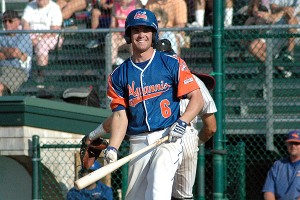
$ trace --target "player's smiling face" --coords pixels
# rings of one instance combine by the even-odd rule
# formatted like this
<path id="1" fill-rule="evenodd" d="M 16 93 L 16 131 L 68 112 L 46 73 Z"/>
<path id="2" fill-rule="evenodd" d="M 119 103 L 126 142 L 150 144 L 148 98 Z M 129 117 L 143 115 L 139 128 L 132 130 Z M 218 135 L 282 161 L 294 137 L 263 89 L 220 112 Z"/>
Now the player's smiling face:
<path id="1" fill-rule="evenodd" d="M 152 45 L 152 37 L 153 33 L 151 27 L 145 26 L 136 26 L 131 28 L 131 33 L 133 49 L 135 49 L 139 52 L 144 52 L 148 50 Z"/>

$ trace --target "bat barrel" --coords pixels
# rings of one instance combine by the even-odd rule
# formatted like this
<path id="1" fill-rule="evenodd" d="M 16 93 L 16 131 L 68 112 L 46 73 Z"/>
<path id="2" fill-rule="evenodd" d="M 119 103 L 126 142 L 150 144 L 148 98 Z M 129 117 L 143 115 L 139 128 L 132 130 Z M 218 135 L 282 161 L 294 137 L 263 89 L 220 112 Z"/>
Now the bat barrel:
<path id="1" fill-rule="evenodd" d="M 104 177 L 108 174 L 114 171 L 129 161 L 128 157 L 126 157 L 124 158 L 117 161 L 118 162 L 111 163 L 99 169 L 92 172 L 81 178 L 76 181 L 75 181 L 74 185 L 78 190 L 82 189 L 99 180 Z"/>

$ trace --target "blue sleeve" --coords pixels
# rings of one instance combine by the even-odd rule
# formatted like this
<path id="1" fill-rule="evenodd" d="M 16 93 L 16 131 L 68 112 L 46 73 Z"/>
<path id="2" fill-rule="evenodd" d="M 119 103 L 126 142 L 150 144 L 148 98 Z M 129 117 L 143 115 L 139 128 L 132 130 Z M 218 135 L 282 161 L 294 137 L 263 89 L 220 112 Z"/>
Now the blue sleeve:
<path id="1" fill-rule="evenodd" d="M 98 182 L 97 185 L 99 191 L 102 191 L 101 200 L 113 200 L 113 193 L 112 188 L 108 186 L 101 182 Z"/>
<path id="2" fill-rule="evenodd" d="M 119 105 L 111 111 L 115 112 L 121 110 L 125 110 L 125 107 L 123 105 Z"/>
<path id="3" fill-rule="evenodd" d="M 27 49 L 26 47 L 26 53 L 27 51 L 28 55 L 32 57 L 33 55 L 33 47 L 31 39 L 29 34 L 26 34 L 27 39 L 26 37 L 27 44 L 26 45 Z"/>
<path id="4" fill-rule="evenodd" d="M 67 194 L 66 200 L 73 200 L 80 199 L 78 196 L 79 193 L 77 192 L 75 188 L 71 188 Z M 77 197 L 79 198 L 76 198 Z"/>
<path id="5" fill-rule="evenodd" d="M 105 194 L 106 200 L 113 200 L 113 195 L 112 188 L 108 187 L 107 188 L 105 192 Z"/>
<path id="6" fill-rule="evenodd" d="M 275 168 L 276 164 L 276 163 L 275 162 L 269 171 L 268 171 L 264 186 L 263 187 L 262 192 L 271 192 L 275 194 L 275 179 L 276 169 L 275 171 L 276 167 Z"/>
<path id="7" fill-rule="evenodd" d="M 33 48 L 31 39 L 29 34 L 21 34 L 19 38 L 21 40 L 19 44 L 18 43 L 18 47 L 24 54 L 25 52 L 28 56 L 32 57 L 33 53 Z"/>
<path id="8" fill-rule="evenodd" d="M 112 72 L 111 77 L 112 84 L 113 88 L 118 95 L 124 98 L 128 97 L 127 96 L 126 92 L 127 84 L 128 69 L 130 66 L 130 62 L 129 64 L 127 60 L 123 64 L 119 66 Z"/>

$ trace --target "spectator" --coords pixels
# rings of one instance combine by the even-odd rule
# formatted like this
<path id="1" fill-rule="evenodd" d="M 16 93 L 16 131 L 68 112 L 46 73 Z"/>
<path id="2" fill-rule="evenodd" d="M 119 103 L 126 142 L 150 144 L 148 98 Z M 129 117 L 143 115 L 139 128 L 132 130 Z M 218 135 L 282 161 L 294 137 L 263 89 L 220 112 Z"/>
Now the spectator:
<path id="1" fill-rule="evenodd" d="M 114 0 L 100 0 L 95 3 L 92 10 L 91 27 L 92 29 L 96 29 L 99 28 L 99 23 L 101 28 L 107 28 L 110 26 L 111 22 L 111 11 L 113 6 Z M 99 42 L 96 38 L 95 40 L 91 40 L 86 46 L 88 48 L 95 48 L 99 46 Z"/>
<path id="2" fill-rule="evenodd" d="M 283 16 L 278 22 L 278 24 L 284 24 L 295 25 L 299 24 L 299 14 L 298 16 L 300 9 L 300 1 L 298 0 L 285 1 L 279 0 L 270 0 L 270 6 L 272 13 L 276 14 L 280 13 L 279 14 L 283 12 Z M 289 57 L 293 57 L 293 53 L 295 45 L 295 38 L 289 38 L 288 43 L 287 52 L 285 52 L 291 56 Z M 290 30 L 289 28 L 289 33 L 297 33 L 297 30 L 293 28 L 291 28 Z"/>
<path id="3" fill-rule="evenodd" d="M 177 54 L 179 50 L 176 39 L 176 34 L 175 36 L 174 32 L 168 31 L 160 31 L 159 34 L 159 38 L 162 39 L 168 39 L 171 44 L 171 46 L 175 53 Z M 159 29 L 160 28 L 165 28 L 167 23 L 168 23 L 168 15 L 164 10 L 160 8 L 157 8 L 153 10 L 153 12 L 155 15 L 157 19 Z"/>
<path id="4" fill-rule="evenodd" d="M 268 18 L 262 17 L 266 15 L 270 16 L 271 11 L 270 10 L 269 4 L 269 0 L 251 0 L 245 11 L 246 12 L 248 17 L 246 20 L 244 25 L 248 26 L 249 25 L 262 25 L 270 23 L 270 21 L 266 20 Z M 251 42 L 251 41 L 242 40 L 242 45 L 246 47 L 247 49 Z M 243 30 L 243 33 L 246 34 L 247 30 Z"/>
<path id="5" fill-rule="evenodd" d="M 27 81 L 31 69 L 32 49 L 32 45 L 30 37 L 28 34 L 12 33 L 8 33 L 0 36 L 0 96 L 3 96 L 6 92 L 11 93 L 17 91 L 22 84 Z M 2 22 L 6 31 L 10 31 L 19 30 L 21 21 L 19 16 L 17 12 L 12 10 L 8 10 L 2 14 Z"/>
<path id="6" fill-rule="evenodd" d="M 226 0 L 225 6 L 224 17 L 224 25 L 225 27 L 232 26 L 233 14 L 233 0 Z"/>
<path id="7" fill-rule="evenodd" d="M 134 0 L 121 0 L 119 1 L 115 1 L 114 4 L 112 13 L 111 24 L 111 28 L 124 28 L 127 15 L 136 8 L 136 1 Z M 123 33 L 119 32 L 113 32 L 112 35 L 112 63 L 118 65 L 120 64 L 125 60 L 119 57 L 118 56 L 118 51 L 121 49 L 126 49 L 130 51 L 130 45 L 126 44 L 126 42 L 123 37 Z"/>
<path id="8" fill-rule="evenodd" d="M 285 3 L 282 1 L 275 2 L 274 0 L 270 0 L 270 6 L 271 12 L 257 12 L 256 15 L 261 19 L 259 20 L 269 24 L 279 25 L 288 24 L 292 25 L 298 24 L 298 20 L 295 15 L 299 12 L 297 10 L 299 7 L 299 5 L 296 5 L 296 1 Z M 286 61 L 294 62 L 293 52 L 295 44 L 295 38 L 291 38 L 287 39 L 283 38 L 276 38 L 272 40 L 275 48 L 272 48 L 273 57 L 283 59 Z M 261 38 L 255 40 L 250 43 L 249 49 L 250 53 L 260 60 L 260 61 L 265 62 L 267 57 L 266 48 L 267 50 L 266 40 Z M 281 74 L 284 78 L 288 78 L 292 76 L 292 72 L 282 66 L 276 66 L 275 68 L 279 74 Z M 290 33 L 294 33 L 297 31 L 292 28 L 287 31 Z M 276 33 L 280 31 L 279 29 L 275 29 Z M 283 32 L 287 32 L 284 29 Z"/>
<path id="9" fill-rule="evenodd" d="M 279 160 L 275 161 L 273 165 L 268 172 L 262 191 L 264 194 L 264 200 L 273 200 L 277 199 L 284 200 L 300 199 L 300 130 L 295 130 L 288 133 L 286 143 L 289 156 L 282 158 Z"/>
<path id="10" fill-rule="evenodd" d="M 270 12 L 269 0 L 251 0 L 248 7 L 248 14 L 249 16 L 245 22 L 245 25 L 261 25 L 270 23 L 271 22 L 267 20 L 269 19 L 263 16 L 266 15 L 270 16 L 271 10 Z"/>
<path id="11" fill-rule="evenodd" d="M 75 12 L 80 11 L 86 9 L 88 5 L 87 2 L 90 0 L 57 0 L 56 2 L 59 6 L 61 10 L 63 19 L 64 20 L 68 20 Z M 66 21 L 66 23 L 70 23 L 67 21 Z"/>
<path id="12" fill-rule="evenodd" d="M 204 25 L 204 20 L 206 5 L 206 0 L 193 0 L 193 2 L 195 13 L 195 22 L 193 22 L 191 26 L 198 27 L 203 27 Z M 210 1 L 207 3 L 211 2 L 213 1 Z"/>
<path id="13" fill-rule="evenodd" d="M 195 22 L 194 22 L 188 26 L 191 27 L 203 27 L 204 25 L 205 12 L 206 10 L 210 12 L 211 14 L 213 11 L 213 0 L 195 0 L 193 1 L 195 12 Z M 226 0 L 225 6 L 224 17 L 224 26 L 227 27 L 232 25 L 233 15 L 233 0 Z"/>
<path id="14" fill-rule="evenodd" d="M 98 200 L 113 200 L 113 194 L 112 189 L 100 181 L 98 181 L 93 183 L 85 188 L 81 190 L 78 190 L 74 187 L 69 190 L 67 194 L 67 200 L 91 200 L 89 199 Z M 101 168 L 100 162 L 96 161 L 94 163 L 89 170 L 86 170 L 82 168 L 79 173 L 80 178 L 87 175 L 92 172 L 96 170 Z"/>
<path id="15" fill-rule="evenodd" d="M 168 15 L 168 22 L 166 26 L 166 28 L 171 28 L 175 27 L 178 28 L 182 28 L 186 27 L 187 23 L 187 5 L 185 1 L 186 0 L 149 0 L 147 3 L 145 8 L 150 10 L 153 11 L 158 8 L 160 8 L 164 10 Z M 178 46 L 181 47 L 187 46 L 189 42 L 185 40 L 185 34 L 182 30 L 181 32 L 174 32 L 176 33 L 177 41 Z M 180 54 L 180 51 L 176 53 Z"/>
<path id="16" fill-rule="evenodd" d="M 26 5 L 22 19 L 23 27 L 24 30 L 57 30 L 61 29 L 62 19 L 62 14 L 60 9 L 58 5 L 51 0 L 37 0 L 29 3 Z M 36 60 L 38 66 L 47 66 L 49 58 L 49 50 L 55 49 L 56 45 L 61 45 L 62 40 L 59 40 L 58 34 L 52 33 L 35 33 L 30 35 L 33 43 L 34 51 L 37 57 Z"/>
<path id="17" fill-rule="evenodd" d="M 187 24 L 187 5 L 185 1 L 183 0 L 148 0 L 148 2 L 146 5 L 146 9 L 153 11 L 158 8 L 160 8 L 164 10 L 168 15 L 168 22 L 166 26 L 166 27 L 170 28 L 175 27 L 180 27 L 182 28 L 186 26 Z"/>

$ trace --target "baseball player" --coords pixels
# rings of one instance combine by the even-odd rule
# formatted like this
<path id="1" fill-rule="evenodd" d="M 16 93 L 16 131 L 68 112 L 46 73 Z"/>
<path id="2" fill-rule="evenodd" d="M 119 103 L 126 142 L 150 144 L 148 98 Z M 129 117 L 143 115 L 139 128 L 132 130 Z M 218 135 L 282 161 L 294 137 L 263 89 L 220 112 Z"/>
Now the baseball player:
<path id="1" fill-rule="evenodd" d="M 181 139 L 190 121 L 194 119 L 203 107 L 203 100 L 198 85 L 184 61 L 176 56 L 172 56 L 154 49 L 154 45 L 158 39 L 158 29 L 156 17 L 151 11 L 144 9 L 136 9 L 129 14 L 126 19 L 124 36 L 127 43 L 132 45 L 133 55 L 113 71 L 108 80 L 108 87 L 107 94 L 112 103 L 110 105 L 113 112 L 111 122 L 111 135 L 108 146 L 105 153 L 105 159 L 109 162 L 115 162 L 117 159 L 117 151 L 123 140 L 126 133 L 129 137 L 130 143 L 130 153 L 133 153 L 155 142 L 159 139 L 165 136 L 169 136 L 169 142 L 148 151 L 129 162 L 128 177 L 128 189 L 126 195 L 126 200 L 151 200 L 162 200 L 171 199 L 172 187 L 176 170 L 181 161 L 182 153 L 182 148 Z M 180 117 L 180 98 L 185 98 L 189 99 L 189 103 L 185 112 Z"/>
<path id="2" fill-rule="evenodd" d="M 192 73 L 196 76 L 194 77 L 201 89 L 200 90 L 202 94 L 204 102 L 204 107 L 199 115 L 203 122 L 203 126 L 199 134 L 200 137 L 199 141 L 198 135 L 198 131 L 194 127 L 194 123 L 198 122 L 196 117 L 191 123 L 191 126 L 187 126 L 186 132 L 182 139 L 184 144 L 183 149 L 183 159 L 182 163 L 176 173 L 175 182 L 173 186 L 173 195 L 172 199 L 192 199 L 193 195 L 192 192 L 192 188 L 194 184 L 196 174 L 198 143 L 201 144 L 205 142 L 210 139 L 216 130 L 216 122 L 214 114 L 216 111 L 216 107 L 214 102 L 207 88 L 212 89 L 214 88 L 215 82 L 214 78 L 208 75 L 202 74 Z M 93 131 L 88 135 L 90 141 L 94 140 L 95 138 L 103 136 L 105 134 L 110 132 L 111 117 L 109 117 Z M 175 54 L 171 47 L 171 43 L 167 39 L 163 39 L 158 42 L 156 46 L 159 50 L 167 52 L 171 54 Z M 181 114 L 183 113 L 187 105 L 188 101 L 183 99 L 180 103 Z M 205 82 L 205 86 L 203 82 Z"/>
<path id="3" fill-rule="evenodd" d="M 182 162 L 176 172 L 174 183 L 173 182 L 172 200 L 181 199 L 193 199 L 193 186 L 195 182 L 197 163 L 198 145 L 202 145 L 212 137 L 216 130 L 216 121 L 214 113 L 217 111 L 215 104 L 208 90 L 209 87 L 210 91 L 215 86 L 214 78 L 204 74 L 192 73 L 195 75 L 195 79 L 200 87 L 200 90 L 203 96 L 204 104 L 202 111 L 198 115 L 202 119 L 203 125 L 199 133 L 195 128 L 194 124 L 197 123 L 197 117 L 190 123 L 191 125 L 186 128 L 186 132 L 182 138 L 183 146 L 183 155 Z M 93 141 L 93 140 L 106 134 L 110 132 L 111 116 L 108 118 L 93 131 L 89 133 L 89 141 Z M 187 100 L 181 100 L 180 104 L 181 114 L 187 106 Z M 204 81 L 206 85 L 202 82 Z"/>
<path id="4" fill-rule="evenodd" d="M 81 190 L 78 190 L 74 187 L 69 190 L 67 194 L 67 200 L 113 200 L 113 193 L 111 188 L 102 183 L 102 182 L 99 181 L 92 184 Z M 83 168 L 82 168 L 79 173 L 79 177 L 82 177 L 98 169 L 100 169 L 101 165 L 98 161 L 95 161 L 91 167 L 87 170 Z"/>
<path id="5" fill-rule="evenodd" d="M 194 77 L 198 84 L 203 98 L 204 104 L 202 111 L 198 115 L 202 119 L 203 125 L 198 135 L 198 131 L 194 127 L 197 122 L 198 117 L 196 117 L 190 122 L 190 126 L 186 127 L 186 132 L 182 138 L 183 146 L 183 157 L 182 162 L 177 170 L 173 186 L 172 196 L 172 200 L 189 199 L 193 199 L 193 186 L 195 181 L 196 175 L 197 164 L 198 146 L 203 144 L 211 138 L 216 131 L 216 121 L 214 113 L 217 111 L 216 106 L 207 88 L 213 89 L 215 84 L 215 79 L 211 76 L 204 74 L 200 74 L 192 71 Z M 171 43 L 166 39 L 161 39 L 157 45 L 157 49 L 159 49 L 173 55 L 175 52 L 173 51 Z M 180 113 L 183 114 L 188 104 L 189 100 L 183 98 L 180 102 Z"/>
<path id="6" fill-rule="evenodd" d="M 190 123 L 191 125 L 186 128 L 186 132 L 182 138 L 183 146 L 183 155 L 182 162 L 176 172 L 174 183 L 173 182 L 172 200 L 181 199 L 193 199 L 193 186 L 195 182 L 197 163 L 198 145 L 202 145 L 212 137 L 216 130 L 216 121 L 214 113 L 217 111 L 215 104 L 208 90 L 209 87 L 210 91 L 215 86 L 214 78 L 208 75 L 202 74 L 193 73 L 198 84 L 203 97 L 204 103 L 203 109 L 198 115 L 202 119 L 203 125 L 199 133 L 195 128 L 195 123 L 197 123 L 197 117 Z M 89 140 L 91 141 L 106 134 L 110 132 L 111 115 L 101 124 L 93 131 L 89 135 Z M 181 114 L 185 110 L 188 100 L 180 100 L 180 106 Z M 204 81 L 206 85 L 202 82 Z"/>
<path id="7" fill-rule="evenodd" d="M 185 199 L 193 199 L 193 186 L 195 182 L 197 165 L 198 145 L 202 145 L 212 137 L 216 130 L 216 121 L 214 113 L 217 111 L 216 106 L 208 90 L 205 85 L 201 80 L 210 79 L 214 79 L 208 75 L 193 73 L 198 84 L 200 88 L 203 98 L 204 102 L 204 106 L 202 110 L 198 115 L 202 119 L 203 125 L 199 133 L 195 126 L 197 122 L 197 117 L 189 124 L 191 125 L 187 127 L 186 132 L 182 138 L 183 146 L 183 159 L 181 164 L 177 170 L 174 182 L 172 194 L 172 200 Z M 185 109 L 188 102 L 188 100 L 181 100 L 180 105 L 180 109 L 183 113 Z"/>

